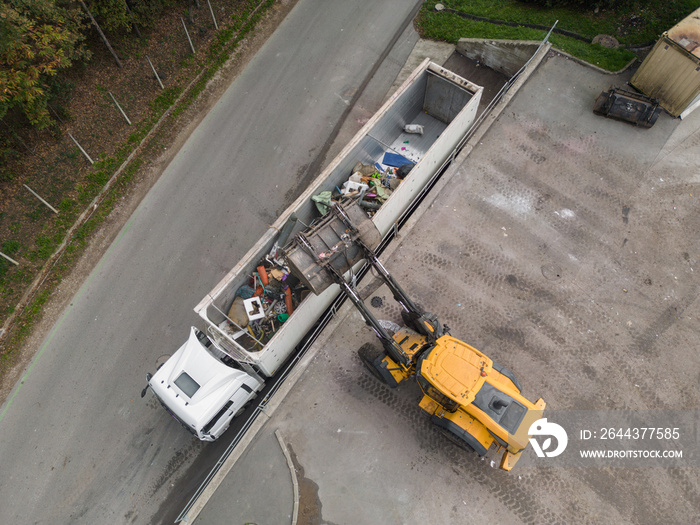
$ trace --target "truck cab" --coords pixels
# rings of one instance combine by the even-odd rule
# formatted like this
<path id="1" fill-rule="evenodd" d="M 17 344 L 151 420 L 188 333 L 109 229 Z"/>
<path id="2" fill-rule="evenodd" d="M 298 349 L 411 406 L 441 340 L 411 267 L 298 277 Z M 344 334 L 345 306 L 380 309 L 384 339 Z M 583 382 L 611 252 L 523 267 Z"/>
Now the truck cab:
<path id="1" fill-rule="evenodd" d="M 243 370 L 239 364 L 219 348 L 204 332 L 192 327 L 187 341 L 149 378 L 148 385 L 168 413 L 199 439 L 205 441 L 214 441 L 227 429 L 234 416 L 241 412 L 247 403 L 255 397 L 265 383 Z"/>

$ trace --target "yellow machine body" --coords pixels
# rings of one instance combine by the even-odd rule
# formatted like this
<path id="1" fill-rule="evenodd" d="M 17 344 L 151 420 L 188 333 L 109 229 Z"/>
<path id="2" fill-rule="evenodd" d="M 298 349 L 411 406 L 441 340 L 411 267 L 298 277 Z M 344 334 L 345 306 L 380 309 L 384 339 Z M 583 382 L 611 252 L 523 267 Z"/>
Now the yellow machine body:
<path id="1" fill-rule="evenodd" d="M 388 357 L 387 369 L 391 370 L 397 383 L 415 374 L 424 396 L 419 405 L 436 424 L 442 427 L 451 438 L 457 437 L 480 455 L 484 455 L 494 442 L 500 447 L 505 449 L 500 468 L 511 470 L 530 441 L 528 433 L 531 424 L 542 417 L 546 405 L 541 398 L 534 404 L 521 395 L 517 381 L 507 369 L 494 369 L 494 362 L 484 354 L 470 345 L 449 335 L 441 336 L 431 348 L 426 348 L 427 338 L 404 327 L 392 337 L 411 358 L 412 368 L 407 369 L 399 366 Z"/>

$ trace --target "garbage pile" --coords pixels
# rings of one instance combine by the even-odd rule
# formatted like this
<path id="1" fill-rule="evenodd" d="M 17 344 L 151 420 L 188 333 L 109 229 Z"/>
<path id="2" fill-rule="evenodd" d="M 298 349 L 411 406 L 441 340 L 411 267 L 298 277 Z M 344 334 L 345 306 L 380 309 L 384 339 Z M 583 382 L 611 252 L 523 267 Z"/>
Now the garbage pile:
<path id="1" fill-rule="evenodd" d="M 328 212 L 332 201 L 337 201 L 343 197 L 360 198 L 360 206 L 367 212 L 370 217 L 377 211 L 413 168 L 414 164 L 401 155 L 386 153 L 383 160 L 384 165 L 377 163 L 372 164 L 356 163 L 349 178 L 341 187 L 337 187 L 332 191 L 324 191 L 311 197 L 322 216 Z"/>
<path id="2" fill-rule="evenodd" d="M 309 292 L 289 270 L 286 266 L 268 256 L 263 259 L 251 275 L 248 283 L 239 287 L 225 320 L 218 326 L 245 349 L 252 352 L 261 350 L 293 312 Z"/>
<path id="3" fill-rule="evenodd" d="M 286 233 L 280 234 L 280 239 L 271 252 L 260 261 L 256 269 L 250 274 L 248 283 L 239 287 L 224 320 L 219 325 L 220 330 L 249 352 L 260 351 L 287 320 L 302 301 L 311 292 L 289 270 L 284 260 L 276 258 L 277 247 L 284 244 L 297 218 L 292 213 Z M 347 181 L 332 191 L 324 191 L 311 197 L 321 215 L 326 215 L 333 201 L 339 201 L 344 198 L 360 198 L 359 204 L 371 218 L 414 167 L 415 163 L 401 154 L 386 152 L 381 163 L 367 164 L 356 162 Z M 422 133 L 422 129 L 409 132 Z"/>

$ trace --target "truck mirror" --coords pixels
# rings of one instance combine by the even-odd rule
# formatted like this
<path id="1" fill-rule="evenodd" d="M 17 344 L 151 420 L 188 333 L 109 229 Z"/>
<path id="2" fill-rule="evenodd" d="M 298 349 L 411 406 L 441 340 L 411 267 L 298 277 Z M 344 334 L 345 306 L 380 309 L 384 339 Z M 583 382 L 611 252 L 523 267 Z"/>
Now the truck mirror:
<path id="1" fill-rule="evenodd" d="M 145 388 L 142 390 L 141 394 L 141 398 L 144 398 L 146 394 L 149 387 L 148 383 Z M 151 373 L 147 373 L 146 375 L 147 381 L 150 381 L 152 377 L 153 377 Z"/>

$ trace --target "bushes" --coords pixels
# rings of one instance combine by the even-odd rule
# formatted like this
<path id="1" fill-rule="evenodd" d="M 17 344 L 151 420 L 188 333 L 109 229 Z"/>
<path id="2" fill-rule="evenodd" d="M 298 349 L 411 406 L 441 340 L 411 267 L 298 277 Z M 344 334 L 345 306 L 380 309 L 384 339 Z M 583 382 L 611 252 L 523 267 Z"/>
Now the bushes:
<path id="1" fill-rule="evenodd" d="M 678 18 L 679 14 L 682 18 L 699 7 L 700 3 L 696 0 L 586 0 L 523 0 L 523 3 L 546 8 L 563 7 L 573 8 L 581 11 L 608 10 L 620 12 L 629 10 L 642 11 L 648 9 L 659 12 L 667 12 L 670 18 Z"/>
<path id="2" fill-rule="evenodd" d="M 32 126 L 42 130 L 52 123 L 47 106 L 52 97 L 59 96 L 67 87 L 59 79 L 62 70 L 89 60 L 91 54 L 85 45 L 86 37 L 94 30 L 77 3 L 69 0 L 3 0 L 0 4 L 0 95 L 0 119 L 10 112 L 24 115 Z M 86 3 L 102 28 L 118 38 L 131 32 L 133 22 L 145 28 L 152 25 L 165 6 L 170 5 L 173 0 L 88 0 Z"/>
<path id="3" fill-rule="evenodd" d="M 49 125 L 51 121 L 48 113 L 47 104 L 51 89 L 51 79 L 75 62 L 88 59 L 90 54 L 83 44 L 84 39 L 82 18 L 74 8 L 62 7 L 51 0 L 12 0 L 0 3 L 0 45 L 0 118 L 13 109 L 21 111 L 33 126 L 41 129 Z"/>

